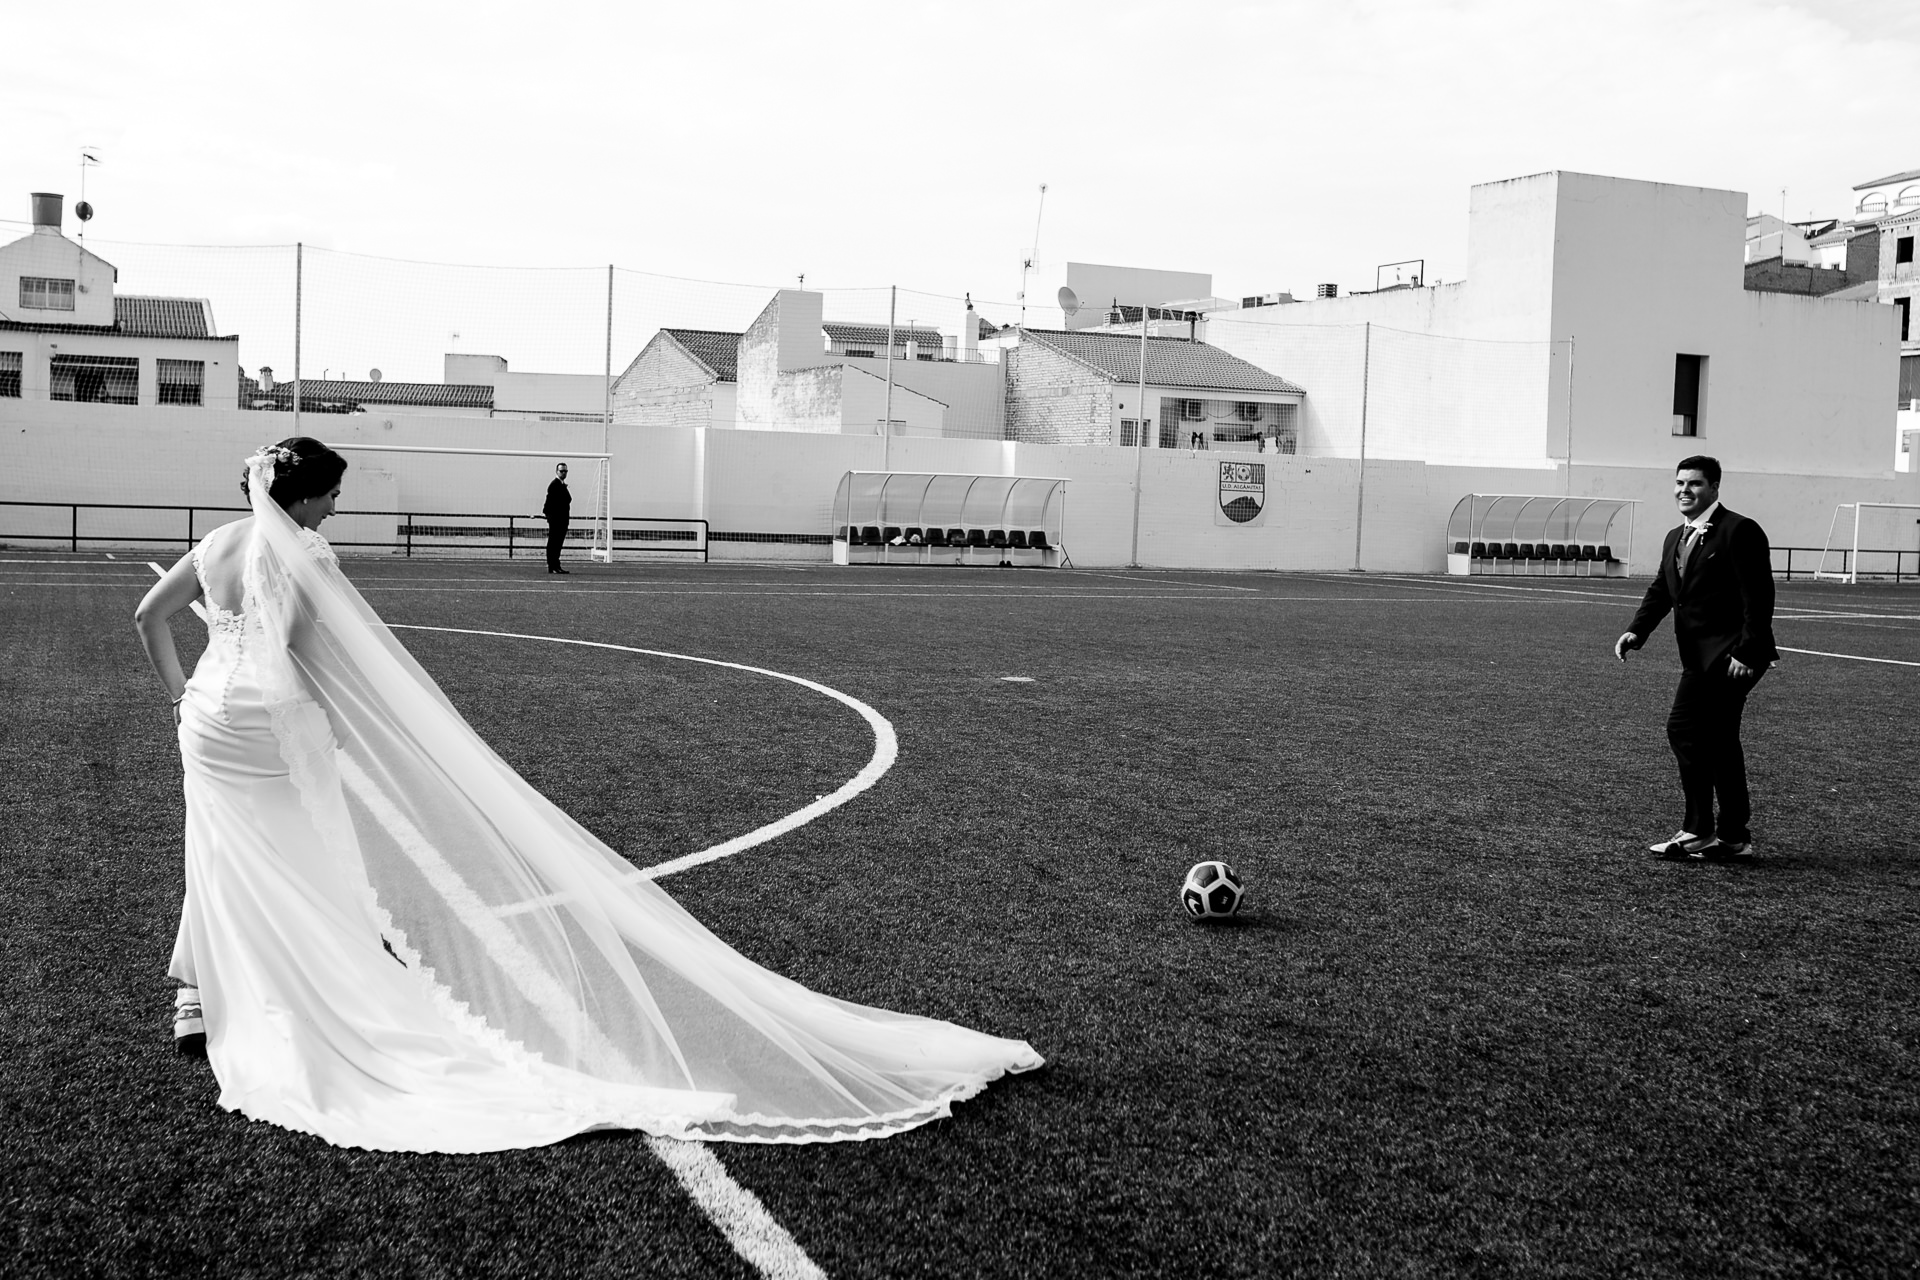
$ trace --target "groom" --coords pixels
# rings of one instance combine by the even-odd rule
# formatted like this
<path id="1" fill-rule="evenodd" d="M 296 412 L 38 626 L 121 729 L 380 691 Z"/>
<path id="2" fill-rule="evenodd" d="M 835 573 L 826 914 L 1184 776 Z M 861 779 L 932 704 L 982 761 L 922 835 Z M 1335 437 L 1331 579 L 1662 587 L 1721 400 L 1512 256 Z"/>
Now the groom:
<path id="1" fill-rule="evenodd" d="M 1666 726 L 1678 768 L 1686 804 L 1682 830 L 1649 850 L 1665 860 L 1744 861 L 1751 859 L 1750 804 L 1740 732 L 1745 701 L 1771 663 L 1779 659 L 1771 628 L 1774 593 L 1768 538 L 1757 523 L 1720 504 L 1721 465 L 1714 458 L 1696 455 L 1677 463 L 1674 496 L 1684 522 L 1666 535 L 1661 563 L 1628 630 L 1617 639 L 1614 652 L 1623 662 L 1628 652 L 1641 648 L 1663 617 L 1671 610 L 1683 669 Z"/>
<path id="2" fill-rule="evenodd" d="M 546 553 L 548 572 L 552 574 L 567 574 L 571 572 L 560 566 L 560 555 L 570 524 L 571 494 L 566 482 L 568 467 L 564 462 L 556 465 L 556 478 L 550 482 L 542 513 L 549 526 Z"/>

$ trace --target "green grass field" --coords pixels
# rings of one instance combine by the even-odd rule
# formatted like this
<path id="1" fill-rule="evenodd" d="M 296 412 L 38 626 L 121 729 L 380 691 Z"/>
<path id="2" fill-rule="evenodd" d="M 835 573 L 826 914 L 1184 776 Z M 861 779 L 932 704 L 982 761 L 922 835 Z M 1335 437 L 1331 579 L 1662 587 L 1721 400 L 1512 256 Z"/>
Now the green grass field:
<path id="1" fill-rule="evenodd" d="M 874 706 L 898 729 L 899 763 L 858 800 L 776 841 L 661 882 L 743 953 L 825 992 L 1030 1039 L 1051 1065 L 993 1087 L 944 1122 L 875 1144 L 713 1149 L 829 1276 L 1910 1275 L 1920 1266 L 1920 667 L 1790 654 L 1754 696 L 1746 722 L 1761 860 L 1750 868 L 1658 864 L 1642 848 L 1678 826 L 1678 793 L 1662 728 L 1677 666 L 1668 629 L 1624 667 L 1610 656 L 1640 584 L 1212 574 L 625 565 L 556 578 L 506 563 L 349 561 L 349 572 L 389 622 L 597 640 L 762 666 L 824 682 Z M 497 1157 L 404 1156 L 338 1149 L 218 1110 L 209 1067 L 173 1053 L 167 963 L 181 892 L 179 768 L 164 700 L 128 621 L 152 574 L 139 561 L 10 553 L 0 566 L 6 1005 L 0 1078 L 0 1272 L 23 1275 L 755 1276 L 637 1135 L 600 1135 Z M 781 681 L 628 653 L 405 630 L 401 636 L 490 742 L 538 787 L 641 866 L 705 847 L 794 810 L 858 772 L 873 749 L 866 725 L 844 706 Z M 1794 583 L 1781 587 L 1781 645 L 1920 663 L 1920 591 Z M 1247 915 L 1220 928 L 1185 920 L 1175 894 L 1188 864 L 1232 860 L 1252 886 Z"/>

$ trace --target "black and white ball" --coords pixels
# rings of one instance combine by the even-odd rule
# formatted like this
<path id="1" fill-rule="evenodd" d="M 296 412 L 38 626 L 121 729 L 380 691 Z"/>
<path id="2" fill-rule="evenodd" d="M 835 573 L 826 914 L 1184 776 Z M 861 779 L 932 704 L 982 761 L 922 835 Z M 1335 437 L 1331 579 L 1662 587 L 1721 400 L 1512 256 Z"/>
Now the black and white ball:
<path id="1" fill-rule="evenodd" d="M 1220 919 L 1233 916 L 1239 911 L 1245 899 L 1245 885 L 1237 872 L 1224 861 L 1205 861 L 1195 865 L 1187 873 L 1180 892 L 1181 901 L 1191 917 L 1198 919 Z"/>

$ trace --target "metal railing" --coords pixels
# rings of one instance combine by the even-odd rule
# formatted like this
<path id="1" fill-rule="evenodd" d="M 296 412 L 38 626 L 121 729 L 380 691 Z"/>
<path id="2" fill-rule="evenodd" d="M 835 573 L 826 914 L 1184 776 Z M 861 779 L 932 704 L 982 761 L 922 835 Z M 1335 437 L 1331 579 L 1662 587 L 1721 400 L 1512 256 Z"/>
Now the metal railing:
<path id="1" fill-rule="evenodd" d="M 66 511 L 66 533 L 20 533 L 0 531 L 0 542 L 64 542 L 76 553 L 83 543 L 178 545 L 184 550 L 192 547 L 202 535 L 228 520 L 202 522 L 201 515 L 245 516 L 251 514 L 251 507 L 182 505 L 44 502 L 0 500 L 0 507 Z M 380 511 L 339 511 L 334 518 L 373 517 L 395 520 L 392 540 L 328 540 L 336 548 L 389 549 L 410 558 L 416 550 L 505 550 L 510 559 L 521 549 L 532 548 L 542 555 L 548 535 L 544 517 L 507 513 Z M 631 550 L 699 554 L 704 562 L 709 558 L 710 526 L 705 519 L 613 517 L 612 539 L 616 547 L 624 543 Z M 136 532 L 81 533 L 81 511 L 112 511 L 184 513 L 184 529 L 180 535 Z M 591 526 L 582 524 L 568 528 L 568 542 L 585 542 L 593 536 Z M 673 524 L 678 528 L 646 528 L 647 524 Z"/>
<path id="2" fill-rule="evenodd" d="M 1772 546 L 1775 562 L 1772 571 L 1790 582 L 1796 573 L 1794 558 L 1796 552 L 1811 558 L 1811 565 L 1802 564 L 1798 570 L 1802 577 L 1810 577 L 1823 568 L 1823 559 L 1838 555 L 1841 561 L 1838 572 L 1849 572 L 1853 552 L 1847 546 L 1832 549 L 1809 547 Z M 1868 557 L 1893 556 L 1891 578 L 1896 585 L 1907 579 L 1920 580 L 1920 550 L 1882 549 L 1861 548 L 1860 554 L 1862 565 L 1868 563 Z M 1890 576 L 1882 569 L 1863 569 L 1861 573 L 1879 577 Z M 1908 557 L 1912 557 L 1912 567 L 1907 569 Z M 1784 552 L 1784 567 L 1778 562 Z"/>

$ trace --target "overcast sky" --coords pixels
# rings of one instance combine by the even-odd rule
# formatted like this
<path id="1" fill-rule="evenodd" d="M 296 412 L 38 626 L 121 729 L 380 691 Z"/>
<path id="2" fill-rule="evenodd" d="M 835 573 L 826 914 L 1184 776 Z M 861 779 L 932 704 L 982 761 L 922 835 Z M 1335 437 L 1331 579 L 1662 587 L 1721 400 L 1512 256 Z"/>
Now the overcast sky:
<path id="1" fill-rule="evenodd" d="M 1039 183 L 1049 184 L 1039 257 L 1213 272 L 1216 293 L 1371 287 L 1376 263 L 1425 256 L 1431 280 L 1463 273 L 1469 185 L 1556 168 L 1748 191 L 1752 209 L 1839 215 L 1853 183 L 1920 164 L 1913 106 L 1920 56 L 1920 2 L 1766 3 L 1750 0 L 1187 3 L 1003 3 L 840 6 L 777 3 L 392 5 L 159 5 L 92 0 L 10 8 L 0 167 L 0 218 L 24 221 L 29 190 L 76 192 L 79 147 L 97 145 L 105 163 L 87 179 L 99 240 L 210 244 L 306 243 L 373 255 L 486 264 L 620 266 L 713 280 L 837 287 L 889 285 L 1010 300 L 1033 235 Z"/>

